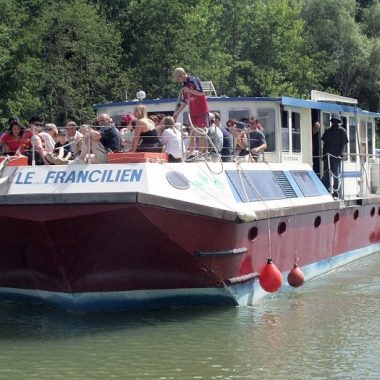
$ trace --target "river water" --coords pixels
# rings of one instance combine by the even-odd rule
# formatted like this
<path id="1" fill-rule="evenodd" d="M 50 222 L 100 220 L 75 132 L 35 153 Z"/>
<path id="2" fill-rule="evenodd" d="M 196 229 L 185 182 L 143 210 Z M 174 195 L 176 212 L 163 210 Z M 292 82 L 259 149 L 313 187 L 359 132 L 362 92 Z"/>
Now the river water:
<path id="1" fill-rule="evenodd" d="M 289 379 L 380 379 L 380 252 L 308 283 L 298 289 L 281 294 L 250 308 L 218 308 L 178 310 L 130 314 L 72 315 L 40 307 L 29 307 L 7 303 L 0 303 L 0 379 L 50 379 L 87 379 Z"/>

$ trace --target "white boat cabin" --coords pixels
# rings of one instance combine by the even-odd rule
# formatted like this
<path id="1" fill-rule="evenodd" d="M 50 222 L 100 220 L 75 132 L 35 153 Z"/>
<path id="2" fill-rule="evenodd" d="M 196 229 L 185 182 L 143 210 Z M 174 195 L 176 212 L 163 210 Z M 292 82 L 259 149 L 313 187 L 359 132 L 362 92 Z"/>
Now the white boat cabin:
<path id="1" fill-rule="evenodd" d="M 321 124 L 321 128 L 317 136 L 318 142 L 318 157 L 314 157 L 314 169 L 319 176 L 322 171 L 322 143 L 320 139 L 324 131 L 330 127 L 330 118 L 333 113 L 338 113 L 341 117 L 343 126 L 346 130 L 349 141 L 347 145 L 343 168 L 344 186 L 345 197 L 363 196 L 367 193 L 380 193 L 379 160 L 375 156 L 375 137 L 376 123 L 379 122 L 380 114 L 363 110 L 356 106 L 356 100 L 325 93 L 312 91 L 312 100 L 308 100 L 286 97 L 267 98 L 263 97 L 208 97 L 210 112 L 219 112 L 224 125 L 230 119 L 239 119 L 253 117 L 259 120 L 264 129 L 268 147 L 265 152 L 265 160 L 272 163 L 306 163 L 313 167 L 312 124 L 317 121 Z M 94 105 L 97 112 L 110 114 L 117 126 L 124 114 L 133 112 L 133 107 L 141 101 L 114 102 Z M 140 102 L 146 105 L 149 115 L 157 113 L 173 114 L 176 107 L 177 98 L 166 99 L 144 100 Z M 177 120 L 187 125 L 188 120 L 186 107 L 184 111 Z"/>

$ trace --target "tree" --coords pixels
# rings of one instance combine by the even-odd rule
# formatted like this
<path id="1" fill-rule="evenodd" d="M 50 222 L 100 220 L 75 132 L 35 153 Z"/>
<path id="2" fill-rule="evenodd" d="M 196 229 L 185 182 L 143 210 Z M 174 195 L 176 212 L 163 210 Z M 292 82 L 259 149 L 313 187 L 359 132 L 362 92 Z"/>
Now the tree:
<path id="1" fill-rule="evenodd" d="M 249 88 L 250 95 L 257 95 L 261 96 L 268 95 L 274 96 L 283 95 L 304 97 L 309 95 L 311 89 L 318 85 L 322 69 L 317 60 L 318 55 L 313 52 L 311 43 L 304 31 L 304 24 L 300 16 L 300 7 L 292 5 L 290 0 L 258 0 L 249 2 L 246 6 L 243 28 L 244 32 L 242 36 L 239 61 L 236 65 L 243 83 Z"/>
<path id="2" fill-rule="evenodd" d="M 357 12 L 356 1 L 352 0 L 310 0 L 305 3 L 302 14 L 311 35 L 318 50 L 326 53 L 326 58 L 327 75 L 322 83 L 322 89 L 333 91 L 346 96 L 357 98 L 362 106 L 373 106 L 377 101 L 379 90 L 370 79 L 373 72 L 373 67 L 378 67 L 376 49 L 377 43 L 370 41 L 362 31 L 361 26 L 354 20 Z M 379 78 L 377 73 L 374 78 Z"/>
<path id="3" fill-rule="evenodd" d="M 7 91 L 3 99 L 5 113 L 15 113 L 23 115 L 25 120 L 37 112 L 49 120 L 63 124 L 68 118 L 81 122 L 91 120 L 94 115 L 92 104 L 122 98 L 126 80 L 120 69 L 121 39 L 116 29 L 97 14 L 96 9 L 84 0 L 65 0 L 67 1 L 44 3 L 37 12 L 30 12 L 29 6 L 36 6 L 36 1 L 24 2 L 25 8 L 21 10 L 25 16 L 23 20 L 25 27 L 18 32 L 18 46 L 14 49 L 12 58 L 7 66 L 8 83 L 6 87 Z"/>

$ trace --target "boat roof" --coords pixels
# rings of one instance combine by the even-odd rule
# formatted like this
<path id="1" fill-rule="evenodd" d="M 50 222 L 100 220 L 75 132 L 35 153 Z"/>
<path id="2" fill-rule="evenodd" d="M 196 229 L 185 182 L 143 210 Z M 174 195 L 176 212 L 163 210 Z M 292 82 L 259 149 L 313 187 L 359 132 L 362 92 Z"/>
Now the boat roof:
<path id="1" fill-rule="evenodd" d="M 380 112 L 375 112 L 367 111 L 355 106 L 327 102 L 308 100 L 310 99 L 302 99 L 290 97 L 229 97 L 222 96 L 218 97 L 208 97 L 207 99 L 210 104 L 214 102 L 273 102 L 282 104 L 284 106 L 290 106 L 302 108 L 323 110 L 325 111 L 339 113 L 343 112 L 350 113 L 354 113 L 374 117 L 380 117 Z M 176 102 L 178 98 L 164 98 L 162 99 L 145 99 L 142 101 L 135 100 L 118 102 L 111 102 L 95 104 L 92 106 L 96 109 L 134 105 L 138 103 L 148 105 L 156 105 Z"/>

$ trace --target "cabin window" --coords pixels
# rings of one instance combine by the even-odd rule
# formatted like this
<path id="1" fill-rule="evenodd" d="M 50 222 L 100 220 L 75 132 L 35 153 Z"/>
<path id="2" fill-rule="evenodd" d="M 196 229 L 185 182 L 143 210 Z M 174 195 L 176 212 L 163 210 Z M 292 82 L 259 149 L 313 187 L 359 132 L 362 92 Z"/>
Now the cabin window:
<path id="1" fill-rule="evenodd" d="M 347 117 L 342 116 L 341 119 L 342 123 L 341 121 L 341 125 L 347 132 Z"/>
<path id="2" fill-rule="evenodd" d="M 266 151 L 269 152 L 274 152 L 275 150 L 275 109 L 273 108 L 258 108 L 257 113 L 257 117 L 259 121 L 262 125 L 264 129 L 263 131 L 265 135 L 267 144 L 267 148 Z"/>
<path id="3" fill-rule="evenodd" d="M 286 111 L 282 110 L 281 115 L 281 121 L 282 141 L 282 151 L 285 152 L 289 152 L 289 128 L 288 111 Z"/>
<path id="4" fill-rule="evenodd" d="M 367 122 L 367 132 L 368 150 L 368 154 L 373 154 L 373 145 L 372 126 L 372 122 Z"/>
<path id="5" fill-rule="evenodd" d="M 347 132 L 348 125 L 347 124 L 347 117 L 342 116 L 341 119 L 342 120 L 341 125 L 346 131 Z M 348 161 L 347 149 L 348 149 L 347 145 L 345 145 L 343 151 L 344 154 L 343 159 L 344 161 Z"/>
<path id="6" fill-rule="evenodd" d="M 189 121 L 188 114 L 189 114 L 188 111 L 184 111 L 183 114 L 183 124 L 185 125 L 189 125 Z"/>
<path id="7" fill-rule="evenodd" d="M 361 120 L 360 123 L 360 137 L 359 144 L 360 142 L 359 152 L 361 156 L 360 155 L 360 160 L 361 162 L 365 162 L 367 161 L 366 152 L 367 154 L 366 141 L 366 131 L 367 133 L 366 126 L 366 122 L 363 120 Z"/>
<path id="8" fill-rule="evenodd" d="M 235 119 L 239 121 L 244 118 L 249 118 L 250 116 L 250 111 L 246 109 L 244 110 L 230 110 L 228 115 L 228 119 Z"/>
<path id="9" fill-rule="evenodd" d="M 322 117 L 322 122 L 323 130 L 325 130 L 329 128 L 330 126 L 330 114 L 328 113 L 323 112 Z"/>
<path id="10" fill-rule="evenodd" d="M 356 162 L 356 156 L 357 152 L 356 145 L 357 147 L 356 140 L 356 120 L 354 117 L 350 117 L 349 120 L 349 148 L 350 158 L 350 162 Z"/>
<path id="11" fill-rule="evenodd" d="M 301 151 L 301 139 L 300 118 L 300 114 L 296 112 L 292 112 L 291 116 L 292 130 L 292 152 L 295 153 L 300 153 Z"/>

